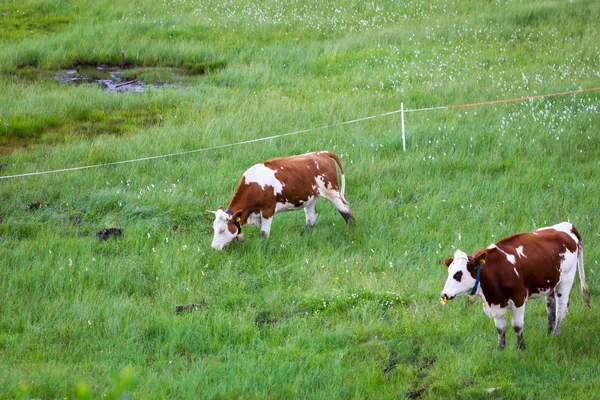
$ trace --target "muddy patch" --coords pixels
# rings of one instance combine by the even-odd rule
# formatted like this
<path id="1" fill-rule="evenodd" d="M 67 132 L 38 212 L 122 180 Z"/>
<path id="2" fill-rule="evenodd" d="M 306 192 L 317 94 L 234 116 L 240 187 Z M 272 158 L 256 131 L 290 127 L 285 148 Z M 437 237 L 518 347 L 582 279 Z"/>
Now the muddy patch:
<path id="1" fill-rule="evenodd" d="M 136 78 L 131 78 L 127 70 L 121 70 L 115 67 L 100 66 L 96 68 L 90 67 L 65 70 L 57 74 L 56 78 L 59 82 L 67 84 L 98 84 L 108 91 L 117 92 L 126 92 L 143 93 L 145 89 L 162 86 L 158 84 L 147 84 Z"/>
<path id="2" fill-rule="evenodd" d="M 276 324 L 279 320 L 279 318 L 275 316 L 270 314 L 269 312 L 265 312 L 263 311 L 258 314 L 255 319 L 255 324 L 259 327 L 268 326 Z"/>
<path id="3" fill-rule="evenodd" d="M 415 382 L 415 390 L 411 391 L 406 394 L 409 399 L 420 399 L 424 393 L 428 390 L 431 384 L 431 380 L 429 376 L 430 370 L 435 365 L 436 359 L 432 357 L 427 357 L 423 358 L 419 358 L 416 360 L 417 372 L 417 378 Z"/>
<path id="4" fill-rule="evenodd" d="M 200 302 L 198 303 L 191 303 L 187 305 L 176 305 L 175 308 L 175 313 L 176 315 L 180 315 L 194 311 L 199 311 L 203 309 L 207 306 L 206 302 Z"/>
<path id="5" fill-rule="evenodd" d="M 122 230 L 118 228 L 107 228 L 96 232 L 96 238 L 103 241 L 107 240 L 112 237 L 120 237 L 122 234 Z"/>
<path id="6" fill-rule="evenodd" d="M 201 63 L 184 63 L 179 66 L 171 66 L 153 67 L 143 66 L 137 67 L 127 64 L 124 59 L 121 66 L 102 64 L 97 66 L 85 65 L 79 65 L 63 71 L 56 72 L 54 75 L 59 82 L 67 84 L 99 84 L 108 91 L 117 92 L 128 92 L 141 93 L 148 89 L 162 87 L 187 87 L 198 83 L 196 77 L 204 75 L 209 72 L 225 68 L 225 64 L 221 62 Z"/>
<path id="7" fill-rule="evenodd" d="M 47 203 L 43 204 L 43 203 L 39 201 L 35 201 L 30 204 L 27 207 L 28 210 L 37 210 L 44 207 L 49 207 L 51 203 Z"/>

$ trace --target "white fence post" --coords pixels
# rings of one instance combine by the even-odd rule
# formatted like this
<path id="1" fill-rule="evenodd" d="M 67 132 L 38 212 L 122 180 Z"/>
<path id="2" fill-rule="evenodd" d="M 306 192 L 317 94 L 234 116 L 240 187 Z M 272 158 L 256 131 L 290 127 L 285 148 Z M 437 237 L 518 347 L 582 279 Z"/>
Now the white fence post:
<path id="1" fill-rule="evenodd" d="M 406 152 L 406 144 L 405 133 L 404 114 L 404 107 L 402 102 L 401 105 L 401 115 L 402 137 L 403 147 L 403 151 Z"/>

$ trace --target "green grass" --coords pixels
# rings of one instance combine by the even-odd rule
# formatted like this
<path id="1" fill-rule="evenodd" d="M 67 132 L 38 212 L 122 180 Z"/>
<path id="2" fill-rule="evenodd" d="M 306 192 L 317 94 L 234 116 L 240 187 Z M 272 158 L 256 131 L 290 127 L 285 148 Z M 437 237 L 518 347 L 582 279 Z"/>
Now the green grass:
<path id="1" fill-rule="evenodd" d="M 592 398 L 597 391 L 599 262 L 598 173 L 600 149 L 598 91 L 538 100 L 405 114 L 408 152 L 403 153 L 399 114 L 247 145 L 95 169 L 0 180 L 0 398 L 147 398 Z M 540 1 L 316 2 L 166 0 L 162 2 L 48 1 L 3 1 L 0 12 L 0 176 L 98 164 L 204 148 L 323 126 L 396 110 L 470 103 L 600 86 L 600 3 L 593 1 Z M 441 308 L 438 297 L 447 276 L 439 262 L 459 248 L 470 253 L 506 236 L 569 220 L 581 230 L 592 309 L 585 307 L 576 279 L 561 337 L 547 336 L 544 301 L 528 302 L 525 329 L 526 352 L 517 350 L 514 332 L 507 332 L 507 349 L 497 352 L 494 324 L 479 307 L 458 299 Z M 328 149 L 340 155 L 346 171 L 346 196 L 357 219 L 351 230 L 330 204 L 320 200 L 318 220 L 312 233 L 305 233 L 303 212 L 277 215 L 268 242 L 252 227 L 245 228 L 246 240 L 215 253 L 211 248 L 212 220 L 205 210 L 227 205 L 242 173 L 252 165 L 268 158 Z M 54 76 L 65 69 L 121 64 L 121 50 L 126 53 L 125 77 L 163 85 L 140 93 L 110 93 L 93 84 L 60 84 Z M 95 233 L 110 226 L 123 229 L 123 236 L 100 242 Z M 198 310 L 176 315 L 175 305 L 199 304 Z"/>

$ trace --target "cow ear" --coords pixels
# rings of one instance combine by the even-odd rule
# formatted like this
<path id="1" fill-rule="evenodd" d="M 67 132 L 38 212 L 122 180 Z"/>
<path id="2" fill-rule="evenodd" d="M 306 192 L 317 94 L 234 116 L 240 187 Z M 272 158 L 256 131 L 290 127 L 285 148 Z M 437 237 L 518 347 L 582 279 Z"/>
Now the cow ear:
<path id="1" fill-rule="evenodd" d="M 486 260 L 487 252 L 484 252 L 473 258 L 472 262 L 474 266 L 482 266 L 485 264 Z"/>
<path id="2" fill-rule="evenodd" d="M 221 207 L 220 205 L 219 210 L 224 211 L 224 209 L 222 205 Z"/>
<path id="3" fill-rule="evenodd" d="M 243 211 L 239 210 L 233 214 L 232 219 L 236 222 L 240 222 L 241 218 L 242 212 Z"/>
<path id="4" fill-rule="evenodd" d="M 446 267 L 448 267 L 452 264 L 453 260 L 452 258 L 447 258 L 444 261 L 444 265 L 445 263 Z"/>
<path id="5" fill-rule="evenodd" d="M 205 211 L 214 215 L 216 215 L 216 211 L 207 210 Z"/>

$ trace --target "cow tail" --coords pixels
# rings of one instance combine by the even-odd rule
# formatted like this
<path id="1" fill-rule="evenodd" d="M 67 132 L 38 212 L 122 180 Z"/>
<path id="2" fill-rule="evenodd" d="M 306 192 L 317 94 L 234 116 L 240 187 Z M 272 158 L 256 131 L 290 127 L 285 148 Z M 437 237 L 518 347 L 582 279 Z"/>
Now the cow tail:
<path id="1" fill-rule="evenodd" d="M 585 278 L 585 274 L 583 262 L 583 250 L 581 236 L 579 232 L 575 226 L 571 224 L 573 234 L 577 237 L 578 241 L 577 242 L 577 266 L 578 268 L 582 294 L 587 305 L 590 307 L 590 302 L 588 289 Z"/>
<path id="2" fill-rule="evenodd" d="M 590 308 L 590 301 L 587 284 L 586 284 L 584 268 L 583 261 L 583 251 L 581 241 L 578 244 L 578 260 L 577 260 L 579 275 L 581 286 L 582 293 L 586 303 Z"/>
<path id="3" fill-rule="evenodd" d="M 343 167 L 339 158 L 335 153 L 331 152 L 327 152 L 327 155 L 331 158 L 335 160 L 340 170 L 341 178 L 341 189 L 340 191 L 343 198 L 345 194 L 345 178 L 344 171 Z"/>

